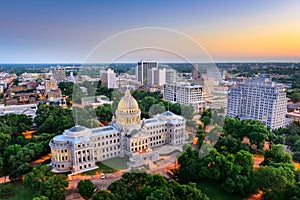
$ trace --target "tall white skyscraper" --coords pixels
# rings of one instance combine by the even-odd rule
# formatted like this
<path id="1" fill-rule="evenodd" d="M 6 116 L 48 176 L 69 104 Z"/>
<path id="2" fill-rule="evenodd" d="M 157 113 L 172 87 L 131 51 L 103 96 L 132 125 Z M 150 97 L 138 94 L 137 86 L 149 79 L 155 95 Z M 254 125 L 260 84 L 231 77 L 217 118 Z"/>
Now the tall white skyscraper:
<path id="1" fill-rule="evenodd" d="M 101 70 L 100 73 L 100 79 L 102 83 L 102 85 L 106 86 L 108 88 L 117 88 L 116 79 L 116 73 L 114 73 L 114 70 L 110 69 L 106 69 L 108 70 Z"/>
<path id="2" fill-rule="evenodd" d="M 205 107 L 205 103 L 203 100 L 203 90 L 202 86 L 197 84 L 183 83 L 178 82 L 180 83 L 169 82 L 164 85 L 163 96 L 164 100 L 166 100 L 170 101 L 174 103 L 186 104 L 187 105 L 192 104 L 194 107 L 195 112 L 202 112 L 204 107 Z"/>
<path id="3" fill-rule="evenodd" d="M 250 80 L 239 84 L 235 87 L 230 90 L 228 95 L 227 110 L 227 116 L 234 117 L 238 117 L 241 119 L 256 119 L 261 121 L 265 124 L 272 129 L 275 129 L 286 126 L 286 115 L 287 103 L 286 94 L 284 91 L 284 85 L 272 82 L 269 78 L 254 78 Z"/>
<path id="4" fill-rule="evenodd" d="M 152 84 L 152 68 L 158 68 L 158 63 L 155 61 L 140 61 L 137 63 L 136 70 L 136 77 L 137 81 L 138 81 L 145 85 L 150 84 Z"/>

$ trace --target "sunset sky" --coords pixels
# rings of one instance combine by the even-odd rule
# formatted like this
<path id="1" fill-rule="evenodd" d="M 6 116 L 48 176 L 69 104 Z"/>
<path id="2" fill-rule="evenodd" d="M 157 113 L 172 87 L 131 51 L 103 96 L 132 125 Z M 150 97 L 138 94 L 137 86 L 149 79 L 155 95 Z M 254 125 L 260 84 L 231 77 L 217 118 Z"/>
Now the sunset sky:
<path id="1" fill-rule="evenodd" d="M 32 63 L 59 62 L 72 63 L 83 62 L 95 46 L 112 35 L 129 29 L 145 27 L 158 27 L 176 30 L 192 38 L 205 49 L 214 61 L 219 62 L 241 61 L 245 62 L 250 61 L 300 61 L 300 0 L 251 0 L 246 1 L 228 0 L 211 1 L 207 0 L 183 1 L 178 0 L 168 1 L 153 0 L 149 1 L 115 1 L 94 1 L 74 0 L 70 1 L 54 0 L 18 0 L 0 0 L 0 63 Z M 193 50 L 187 46 L 183 53 L 189 55 L 194 54 Z M 158 60 L 165 61 L 171 61 L 161 55 L 156 55 Z M 115 46 L 107 47 L 107 51 L 114 51 Z M 171 42 L 175 45 L 179 42 L 175 40 Z"/>

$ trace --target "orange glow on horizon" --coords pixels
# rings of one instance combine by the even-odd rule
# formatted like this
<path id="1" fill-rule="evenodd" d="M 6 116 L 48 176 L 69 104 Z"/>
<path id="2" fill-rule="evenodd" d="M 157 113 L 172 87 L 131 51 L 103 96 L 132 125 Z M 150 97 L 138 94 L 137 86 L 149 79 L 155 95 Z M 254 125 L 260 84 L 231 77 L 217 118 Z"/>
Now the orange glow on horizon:
<path id="1" fill-rule="evenodd" d="M 198 42 L 203 45 L 210 54 L 214 56 L 235 56 L 239 57 L 241 56 L 260 57 L 264 56 L 271 57 L 300 57 L 300 25 L 296 26 L 294 23 L 290 22 L 289 24 L 276 24 L 276 26 L 262 27 L 250 27 L 246 29 L 242 30 L 230 30 L 222 31 L 208 35 L 199 35 L 195 37 Z"/>

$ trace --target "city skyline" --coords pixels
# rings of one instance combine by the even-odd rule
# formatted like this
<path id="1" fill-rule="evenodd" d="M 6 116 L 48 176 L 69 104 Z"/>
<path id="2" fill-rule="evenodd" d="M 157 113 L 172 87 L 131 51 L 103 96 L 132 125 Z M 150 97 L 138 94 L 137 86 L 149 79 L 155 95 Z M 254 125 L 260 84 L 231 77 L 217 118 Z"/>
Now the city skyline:
<path id="1" fill-rule="evenodd" d="M 286 1 L 254 1 L 248 2 L 224 1 L 207 1 L 171 2 L 147 2 L 131 1 L 130 3 L 121 1 L 107 2 L 90 1 L 87 3 L 81 0 L 71 3 L 64 1 L 14 1 L 3 1 L 0 10 L 0 63 L 82 63 L 94 47 L 111 36 L 127 30 L 144 27 L 159 27 L 178 31 L 192 38 L 207 51 L 213 62 L 300 62 L 300 27 L 298 23 L 300 19 L 300 15 L 296 9 L 300 6 L 300 2 L 294 0 Z M 150 57 L 161 62 L 169 62 L 176 59 L 161 54 Z M 190 56 L 195 56 L 193 50 L 183 46 L 182 51 Z M 139 57 L 135 60 L 123 58 L 120 62 L 136 61 Z M 181 45 L 175 39 L 173 45 Z M 114 51 L 113 47 L 107 51 Z"/>

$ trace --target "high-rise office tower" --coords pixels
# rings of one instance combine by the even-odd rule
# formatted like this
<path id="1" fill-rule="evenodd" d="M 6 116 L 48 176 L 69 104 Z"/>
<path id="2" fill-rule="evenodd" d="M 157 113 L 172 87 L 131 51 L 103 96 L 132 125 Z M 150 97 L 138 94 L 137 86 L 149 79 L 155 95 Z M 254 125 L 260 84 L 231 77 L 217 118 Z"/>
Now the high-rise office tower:
<path id="1" fill-rule="evenodd" d="M 284 85 L 272 82 L 269 78 L 253 78 L 248 81 L 239 84 L 235 87 L 230 89 L 228 96 L 227 107 L 227 115 L 231 117 L 238 117 L 241 119 L 256 119 L 261 121 L 265 124 L 272 129 L 275 129 L 286 126 L 286 115 L 287 103 L 286 94 L 284 91 Z"/>
<path id="2" fill-rule="evenodd" d="M 158 63 L 155 61 L 140 61 L 137 63 L 136 70 L 136 77 L 137 81 L 138 81 L 145 85 L 150 84 L 152 84 L 152 68 L 156 68 L 158 67 Z"/>

